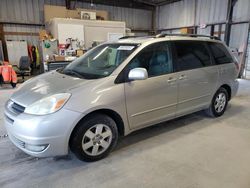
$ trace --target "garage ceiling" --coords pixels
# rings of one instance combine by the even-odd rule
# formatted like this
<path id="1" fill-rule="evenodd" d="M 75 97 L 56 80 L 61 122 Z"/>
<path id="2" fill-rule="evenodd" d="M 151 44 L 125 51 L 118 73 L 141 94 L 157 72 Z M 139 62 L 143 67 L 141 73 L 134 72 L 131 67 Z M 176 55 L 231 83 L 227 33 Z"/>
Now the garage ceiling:
<path id="1" fill-rule="evenodd" d="M 175 2 L 179 1 L 181 0 L 65 0 L 67 8 L 70 8 L 71 6 L 71 2 L 75 2 L 73 3 L 80 2 L 85 2 L 94 4 L 98 4 L 114 6 L 123 7 L 134 8 L 150 10 L 154 9 L 154 7 L 158 6 Z"/>

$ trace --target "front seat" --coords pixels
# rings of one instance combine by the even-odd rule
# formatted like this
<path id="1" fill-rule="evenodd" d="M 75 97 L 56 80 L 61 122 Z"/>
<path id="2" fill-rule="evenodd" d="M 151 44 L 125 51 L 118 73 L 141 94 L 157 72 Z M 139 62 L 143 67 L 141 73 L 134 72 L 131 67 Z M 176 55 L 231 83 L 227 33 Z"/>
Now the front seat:
<path id="1" fill-rule="evenodd" d="M 158 52 L 151 60 L 149 64 L 150 65 L 149 68 L 148 72 L 150 76 L 155 76 L 164 74 L 169 72 L 170 70 L 170 68 L 168 62 L 168 57 L 166 52 Z"/>

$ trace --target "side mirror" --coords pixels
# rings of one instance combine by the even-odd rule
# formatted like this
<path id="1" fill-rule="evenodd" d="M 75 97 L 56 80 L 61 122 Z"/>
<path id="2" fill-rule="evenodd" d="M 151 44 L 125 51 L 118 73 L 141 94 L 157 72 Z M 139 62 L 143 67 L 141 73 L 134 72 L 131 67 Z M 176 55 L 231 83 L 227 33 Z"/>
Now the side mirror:
<path id="1" fill-rule="evenodd" d="M 135 68 L 131 70 L 130 71 L 128 76 L 129 80 L 146 80 L 148 77 L 148 73 L 146 69 L 144 68 Z"/>

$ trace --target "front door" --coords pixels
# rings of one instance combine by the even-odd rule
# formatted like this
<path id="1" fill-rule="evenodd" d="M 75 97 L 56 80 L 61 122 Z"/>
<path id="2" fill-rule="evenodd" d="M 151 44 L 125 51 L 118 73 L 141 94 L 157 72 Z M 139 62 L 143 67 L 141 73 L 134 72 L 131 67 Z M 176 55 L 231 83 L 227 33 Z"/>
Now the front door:
<path id="1" fill-rule="evenodd" d="M 175 116 L 177 99 L 177 85 L 173 66 L 172 61 L 172 57 L 170 48 L 170 44 L 167 42 L 161 42 L 152 44 L 145 48 L 134 57 L 132 61 L 128 64 L 127 69 L 130 70 L 139 67 L 146 68 L 148 72 L 149 78 L 145 80 L 131 81 L 125 83 L 125 93 L 126 99 L 127 113 L 130 125 L 132 129 L 136 129 L 142 127 L 160 122 L 166 120 Z"/>

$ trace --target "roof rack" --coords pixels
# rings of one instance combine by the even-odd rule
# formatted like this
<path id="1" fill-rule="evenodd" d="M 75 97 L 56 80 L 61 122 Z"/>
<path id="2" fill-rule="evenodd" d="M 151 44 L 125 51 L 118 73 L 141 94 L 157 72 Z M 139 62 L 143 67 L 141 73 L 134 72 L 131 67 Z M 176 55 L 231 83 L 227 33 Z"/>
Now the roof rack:
<path id="1" fill-rule="evenodd" d="M 119 40 L 123 39 L 136 38 L 155 38 L 155 36 L 150 35 L 146 35 L 144 36 L 126 36 L 119 38 Z"/>
<path id="2" fill-rule="evenodd" d="M 120 38 L 119 39 L 119 40 L 123 39 L 136 38 L 140 36 L 125 36 Z"/>
<path id="3" fill-rule="evenodd" d="M 159 34 L 154 37 L 156 38 L 162 38 L 168 36 L 176 36 L 191 37 L 204 37 L 216 40 L 220 40 L 220 38 L 215 36 L 204 35 L 194 34 Z"/>

